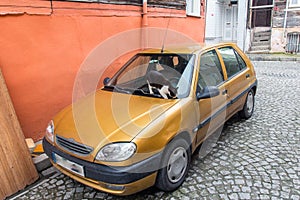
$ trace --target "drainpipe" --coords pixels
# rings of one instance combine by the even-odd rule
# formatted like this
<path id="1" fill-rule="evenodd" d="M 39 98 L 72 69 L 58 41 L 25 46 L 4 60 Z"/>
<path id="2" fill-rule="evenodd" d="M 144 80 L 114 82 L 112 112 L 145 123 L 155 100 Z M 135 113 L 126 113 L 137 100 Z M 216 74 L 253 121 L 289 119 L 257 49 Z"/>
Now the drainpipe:
<path id="1" fill-rule="evenodd" d="M 285 15 L 283 29 L 283 38 L 287 37 L 286 36 L 285 31 L 286 33 L 287 20 L 288 6 L 289 0 L 286 0 L 286 4 Z"/>
<path id="2" fill-rule="evenodd" d="M 142 13 L 143 11 L 142 16 L 143 16 L 142 19 L 142 26 L 143 28 L 148 26 L 148 18 L 147 13 L 148 15 L 147 6 L 147 0 L 143 0 L 143 9 Z"/>
<path id="3" fill-rule="evenodd" d="M 148 29 L 147 31 L 148 23 L 148 14 L 147 5 L 148 7 L 147 2 L 148 4 L 147 0 L 143 0 L 143 4 L 142 17 L 142 49 L 144 49 L 148 47 Z"/>

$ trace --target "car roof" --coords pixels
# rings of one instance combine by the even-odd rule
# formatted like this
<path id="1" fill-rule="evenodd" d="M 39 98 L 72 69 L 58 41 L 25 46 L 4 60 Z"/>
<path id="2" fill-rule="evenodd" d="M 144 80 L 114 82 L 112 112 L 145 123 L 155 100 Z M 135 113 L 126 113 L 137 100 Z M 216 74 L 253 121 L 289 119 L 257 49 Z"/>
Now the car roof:
<path id="1" fill-rule="evenodd" d="M 185 54 L 191 54 L 203 51 L 204 50 L 216 47 L 227 46 L 235 46 L 235 44 L 231 43 L 222 43 L 210 45 L 204 44 L 198 44 L 194 43 L 196 44 L 189 44 L 177 46 L 168 46 L 163 48 L 163 52 L 162 53 L 162 48 L 152 48 L 146 49 L 140 52 L 142 54 L 159 54 L 163 53 L 166 54 L 170 53 Z"/>

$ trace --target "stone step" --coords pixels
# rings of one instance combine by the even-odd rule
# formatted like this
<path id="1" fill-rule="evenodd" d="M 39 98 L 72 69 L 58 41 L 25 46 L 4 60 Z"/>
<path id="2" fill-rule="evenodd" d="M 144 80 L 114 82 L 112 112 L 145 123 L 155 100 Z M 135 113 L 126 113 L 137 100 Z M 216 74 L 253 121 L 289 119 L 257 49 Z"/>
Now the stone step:
<path id="1" fill-rule="evenodd" d="M 254 43 L 253 41 L 251 45 L 252 47 L 257 46 L 266 46 L 270 45 L 270 41 L 255 41 Z"/>
<path id="2" fill-rule="evenodd" d="M 253 42 L 263 42 L 270 41 L 271 37 L 272 36 L 263 36 L 259 37 L 255 37 L 253 38 Z"/>
<path id="3" fill-rule="evenodd" d="M 51 166 L 53 165 L 51 164 L 48 156 L 44 153 L 40 155 L 33 158 L 33 162 L 35 165 L 38 172 L 40 172 L 50 167 Z"/>
<path id="4" fill-rule="evenodd" d="M 268 52 L 270 49 L 270 45 L 265 45 L 261 46 L 251 46 L 250 52 L 251 50 L 251 52 L 254 51 L 264 51 Z"/>
<path id="5" fill-rule="evenodd" d="M 257 51 L 250 50 L 248 53 L 249 55 L 253 54 L 257 55 L 255 54 L 269 54 L 270 52 L 270 50 L 255 50 Z M 248 57 L 252 60 L 262 60 L 260 57 L 259 59 L 253 58 L 253 55 L 252 57 Z"/>
<path id="6" fill-rule="evenodd" d="M 254 37 L 268 36 L 271 36 L 271 31 L 264 31 L 262 32 L 256 32 L 254 33 Z"/>

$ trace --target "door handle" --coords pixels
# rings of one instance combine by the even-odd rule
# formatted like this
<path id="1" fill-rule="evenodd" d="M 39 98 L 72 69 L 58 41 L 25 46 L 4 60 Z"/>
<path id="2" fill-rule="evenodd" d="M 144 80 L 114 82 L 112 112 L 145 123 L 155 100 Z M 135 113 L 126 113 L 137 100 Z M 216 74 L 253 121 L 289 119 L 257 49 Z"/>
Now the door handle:
<path id="1" fill-rule="evenodd" d="M 246 74 L 246 78 L 249 78 L 250 76 L 250 74 Z"/>
<path id="2" fill-rule="evenodd" d="M 226 89 L 222 91 L 222 95 L 226 95 L 228 91 Z"/>

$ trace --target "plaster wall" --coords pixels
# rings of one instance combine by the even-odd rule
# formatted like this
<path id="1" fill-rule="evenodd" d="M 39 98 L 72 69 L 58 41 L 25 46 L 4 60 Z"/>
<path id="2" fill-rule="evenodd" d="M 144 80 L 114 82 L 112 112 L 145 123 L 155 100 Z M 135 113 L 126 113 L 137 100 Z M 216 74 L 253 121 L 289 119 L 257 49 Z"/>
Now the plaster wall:
<path id="1" fill-rule="evenodd" d="M 207 1 L 207 10 L 206 17 L 207 21 L 206 23 L 205 42 L 208 44 L 213 44 L 218 43 L 223 41 L 224 30 L 224 16 L 225 8 L 228 7 L 230 2 L 225 1 L 211 0 L 212 1 Z M 247 49 L 245 48 L 247 44 L 246 39 L 247 35 L 246 30 L 247 13 L 248 5 L 248 1 L 244 0 L 240 0 L 239 2 L 238 0 L 238 12 L 237 35 L 237 40 L 236 42 L 239 47 L 243 50 Z"/>
<path id="2" fill-rule="evenodd" d="M 40 1 L 26 0 L 20 1 L 22 5 L 15 7 L 8 5 L 11 1 L 4 0 L 0 4 L 0 23 L 1 27 L 0 32 L 0 67 L 6 80 L 11 97 L 25 137 L 31 137 L 36 141 L 42 138 L 48 122 L 57 112 L 72 102 L 72 91 L 75 77 L 82 63 L 92 50 L 100 43 L 114 35 L 131 29 L 142 28 L 142 6 L 87 4 L 68 2 L 59 2 L 53 1 L 53 5 L 49 5 L 49 1 Z M 183 33 L 199 42 L 204 42 L 204 18 L 187 17 L 184 10 L 179 10 L 153 7 L 148 9 L 148 26 L 166 28 L 170 16 L 169 28 Z M 111 70 L 107 70 L 108 75 L 112 74 L 125 59 L 120 59 Z M 98 58 L 100 63 L 102 58 Z"/>
<path id="3" fill-rule="evenodd" d="M 300 28 L 286 28 L 285 30 L 282 28 L 272 28 L 271 45 L 271 52 L 285 52 L 285 47 L 287 43 L 287 40 L 286 33 L 295 32 L 296 32 L 300 33 Z"/>
<path id="4" fill-rule="evenodd" d="M 287 34 L 293 32 L 300 32 L 300 8 L 298 7 L 292 8 L 294 7 L 288 7 L 287 13 L 286 10 L 286 1 L 284 0 L 275 0 L 274 3 L 275 6 L 273 10 L 272 26 L 271 45 L 271 52 L 285 52 L 285 47 L 287 43 Z M 286 16 L 286 20 L 285 22 L 285 18 Z"/>
<path id="5" fill-rule="evenodd" d="M 223 17 L 224 13 L 223 12 L 225 4 L 220 3 L 216 0 L 209 0 L 211 1 L 207 1 L 207 7 L 206 20 L 207 18 L 205 37 L 205 42 L 208 44 L 213 44 L 222 41 L 223 35 L 222 37 L 223 31 Z"/>

